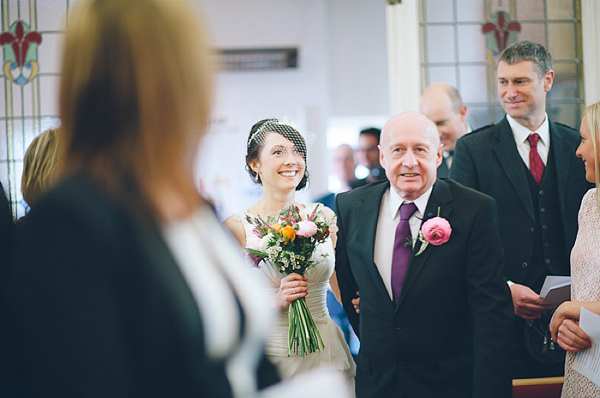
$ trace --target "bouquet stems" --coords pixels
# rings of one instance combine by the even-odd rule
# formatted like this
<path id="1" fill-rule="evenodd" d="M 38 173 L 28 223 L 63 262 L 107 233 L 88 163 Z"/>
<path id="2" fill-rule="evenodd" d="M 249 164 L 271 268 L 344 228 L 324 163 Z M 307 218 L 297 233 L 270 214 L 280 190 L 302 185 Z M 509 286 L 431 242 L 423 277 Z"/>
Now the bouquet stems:
<path id="1" fill-rule="evenodd" d="M 288 357 L 293 353 L 298 354 L 303 357 L 308 354 L 312 353 L 325 347 L 324 346 L 322 339 L 308 308 L 305 298 L 301 298 L 292 302 L 288 309 L 288 318 L 289 322 L 288 337 Z"/>

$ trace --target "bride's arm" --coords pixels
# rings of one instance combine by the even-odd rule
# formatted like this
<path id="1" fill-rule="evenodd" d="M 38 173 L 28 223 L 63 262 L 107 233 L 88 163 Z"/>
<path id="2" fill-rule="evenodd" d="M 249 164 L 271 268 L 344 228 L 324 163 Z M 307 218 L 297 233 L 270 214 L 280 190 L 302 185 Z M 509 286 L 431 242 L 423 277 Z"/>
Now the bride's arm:
<path id="1" fill-rule="evenodd" d="M 235 215 L 233 215 L 226 219 L 223 224 L 233 235 L 239 243 L 241 247 L 246 247 L 246 236 L 244 227 L 241 221 L 237 219 Z"/>

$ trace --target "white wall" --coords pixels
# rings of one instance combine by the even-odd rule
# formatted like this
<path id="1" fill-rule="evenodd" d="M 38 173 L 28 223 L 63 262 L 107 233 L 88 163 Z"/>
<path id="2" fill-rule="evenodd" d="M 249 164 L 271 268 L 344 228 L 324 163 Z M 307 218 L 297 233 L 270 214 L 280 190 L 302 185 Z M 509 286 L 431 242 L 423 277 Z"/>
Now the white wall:
<path id="1" fill-rule="evenodd" d="M 388 99 L 385 24 L 385 2 L 369 0 L 211 0 L 198 0 L 212 32 L 213 42 L 217 48 L 244 48 L 299 47 L 299 66 L 295 69 L 263 71 L 233 71 L 220 73 L 217 78 L 217 88 L 212 127 L 204 142 L 199 165 L 200 177 L 207 194 L 215 201 L 222 217 L 247 208 L 258 200 L 261 191 L 251 181 L 244 169 L 246 142 L 250 128 L 258 120 L 269 117 L 289 117 L 301 127 L 317 135 L 317 140 L 309 149 L 308 167 L 311 177 L 309 189 L 298 194 L 298 200 L 307 202 L 327 191 L 328 158 L 327 131 L 331 117 L 355 117 L 386 114 L 389 108 Z M 348 137 L 348 142 L 354 142 L 356 137 Z"/>

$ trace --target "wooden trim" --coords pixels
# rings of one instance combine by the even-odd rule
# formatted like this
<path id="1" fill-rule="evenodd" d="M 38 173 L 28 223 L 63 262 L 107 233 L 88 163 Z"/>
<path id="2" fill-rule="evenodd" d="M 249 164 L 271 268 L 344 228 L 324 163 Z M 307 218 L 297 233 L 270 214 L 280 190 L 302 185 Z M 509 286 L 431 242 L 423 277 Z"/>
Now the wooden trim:
<path id="1" fill-rule="evenodd" d="M 518 379 L 513 379 L 512 383 L 513 387 L 520 386 L 539 385 L 560 384 L 564 384 L 564 377 L 547 377 L 545 378 L 540 378 Z"/>

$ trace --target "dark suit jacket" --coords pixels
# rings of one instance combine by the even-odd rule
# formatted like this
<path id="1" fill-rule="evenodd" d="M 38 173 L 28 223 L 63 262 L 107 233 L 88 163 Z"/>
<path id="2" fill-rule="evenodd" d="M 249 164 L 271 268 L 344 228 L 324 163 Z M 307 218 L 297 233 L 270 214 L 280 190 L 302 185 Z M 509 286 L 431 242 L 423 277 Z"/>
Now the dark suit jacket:
<path id="1" fill-rule="evenodd" d="M 448 178 L 449 176 L 450 170 L 448 167 L 446 160 L 444 157 L 440 165 L 437 169 L 437 177 L 440 178 Z"/>
<path id="2" fill-rule="evenodd" d="M 14 222 L 10 205 L 2 185 L 0 183 L 0 271 L 2 271 L 7 264 L 10 258 L 10 254 L 13 244 Z"/>
<path id="3" fill-rule="evenodd" d="M 144 398 L 230 396 L 231 390 L 225 375 L 223 362 L 210 360 L 205 352 L 202 322 L 196 303 L 188 286 L 152 218 L 142 210 L 135 214 L 126 210 L 89 179 L 79 176 L 61 183 L 38 202 L 19 227 L 15 264 L 1 292 L 3 299 L 3 340 L 8 346 L 11 376 L 1 387 L 11 386 L 11 391 L 1 396 L 36 397 L 137 397 Z M 132 207 L 139 209 L 139 203 L 131 203 Z"/>
<path id="4" fill-rule="evenodd" d="M 464 185 L 489 195 L 496 199 L 498 210 L 500 235 L 505 251 L 505 277 L 516 283 L 526 284 L 528 269 L 522 265 L 531 259 L 534 249 L 534 235 L 530 232 L 535 223 L 534 208 L 522 160 L 518 152 L 510 125 L 505 117 L 499 124 L 482 128 L 466 135 L 457 141 L 450 177 Z M 567 126 L 549 121 L 550 149 L 555 156 L 560 213 L 564 232 L 565 246 L 568 252 L 565 257 L 570 259 L 570 253 L 577 234 L 577 215 L 583 195 L 593 186 L 585 180 L 585 169 L 582 161 L 576 157 L 575 153 L 580 141 L 578 133 Z"/>
<path id="5" fill-rule="evenodd" d="M 502 250 L 499 239 L 494 200 L 453 181 L 437 179 L 425 212 L 425 220 L 437 215 L 438 207 L 452 226 L 451 240 L 440 246 L 429 245 L 418 257 L 413 256 L 421 245 L 416 244 L 398 303 L 392 302 L 373 259 L 376 230 L 382 197 L 390 186 L 388 181 L 372 184 L 337 196 L 336 203 L 339 230 L 336 251 L 336 270 L 344 307 L 361 342 L 357 363 L 356 389 L 358 397 L 398 397 L 403 392 L 406 397 L 509 397 L 511 393 L 508 352 L 512 342 L 512 303 L 509 291 L 501 276 Z M 356 291 L 360 291 L 360 315 L 356 314 L 351 303 Z"/>

